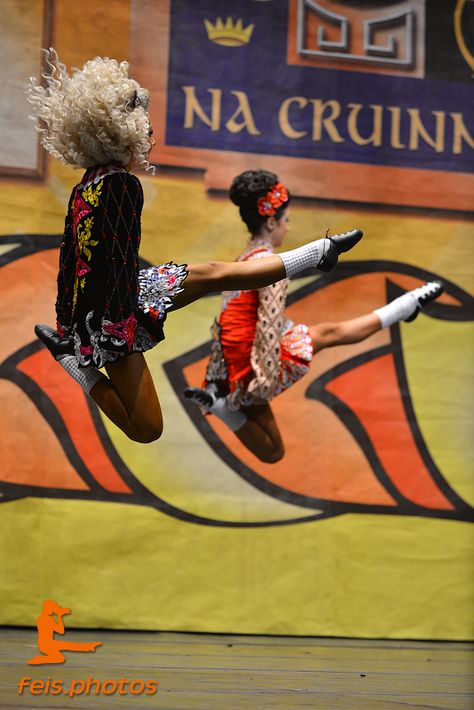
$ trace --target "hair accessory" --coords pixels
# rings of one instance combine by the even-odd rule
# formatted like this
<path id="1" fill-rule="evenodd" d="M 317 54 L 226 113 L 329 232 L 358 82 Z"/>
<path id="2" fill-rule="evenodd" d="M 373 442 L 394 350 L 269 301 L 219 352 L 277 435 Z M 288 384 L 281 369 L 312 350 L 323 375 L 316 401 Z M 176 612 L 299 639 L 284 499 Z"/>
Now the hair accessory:
<path id="1" fill-rule="evenodd" d="M 288 201 L 288 193 L 282 183 L 278 182 L 265 196 L 259 198 L 257 202 L 257 209 L 259 214 L 265 217 L 273 216 L 278 208 Z"/>
<path id="2" fill-rule="evenodd" d="M 141 90 L 135 91 L 131 99 L 128 104 L 128 105 L 132 110 L 138 107 L 142 106 L 146 112 L 149 106 L 149 96 L 147 90 L 139 89 Z"/>

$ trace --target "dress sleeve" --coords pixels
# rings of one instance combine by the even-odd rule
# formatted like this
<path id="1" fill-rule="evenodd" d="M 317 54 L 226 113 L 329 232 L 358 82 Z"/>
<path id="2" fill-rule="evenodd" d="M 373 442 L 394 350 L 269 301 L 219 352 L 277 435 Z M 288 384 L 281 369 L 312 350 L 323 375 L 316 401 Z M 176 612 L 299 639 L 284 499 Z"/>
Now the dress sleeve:
<path id="1" fill-rule="evenodd" d="M 138 308 L 139 284 L 139 248 L 141 236 L 140 218 L 143 205 L 143 193 L 139 179 L 127 172 L 118 172 L 111 175 L 104 187 L 102 202 L 103 211 L 102 234 L 105 246 L 105 302 L 101 328 L 100 346 L 104 351 L 131 353 L 136 345 L 145 341 L 158 342 L 164 338 L 162 322 L 155 319 L 149 314 Z"/>
<path id="2" fill-rule="evenodd" d="M 256 403 L 269 401 L 273 396 L 279 384 L 280 370 L 280 340 L 283 332 L 285 321 L 284 313 L 288 281 L 285 279 L 257 291 L 259 295 L 258 316 L 254 341 L 251 353 L 251 364 L 255 375 L 248 387 L 248 391 L 255 399 Z"/>
<path id="3" fill-rule="evenodd" d="M 111 175 L 104 185 L 103 198 L 103 219 L 102 230 L 105 247 L 105 303 L 103 325 L 103 331 L 119 336 L 121 330 L 132 327 L 136 329 L 136 317 L 135 313 L 138 295 L 138 254 L 141 235 L 140 228 L 140 221 L 143 202 L 143 194 L 139 179 L 127 172 L 118 172 Z"/>

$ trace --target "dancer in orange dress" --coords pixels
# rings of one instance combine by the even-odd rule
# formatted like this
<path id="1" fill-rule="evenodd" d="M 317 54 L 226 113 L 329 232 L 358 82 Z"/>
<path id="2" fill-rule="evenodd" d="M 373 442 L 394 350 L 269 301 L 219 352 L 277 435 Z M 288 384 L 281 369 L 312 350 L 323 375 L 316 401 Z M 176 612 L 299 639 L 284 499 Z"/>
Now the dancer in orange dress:
<path id="1" fill-rule="evenodd" d="M 288 282 L 287 278 L 259 289 L 225 291 L 223 295 L 221 312 L 212 329 L 211 355 L 203 388 L 186 388 L 184 395 L 207 412 L 215 414 L 232 429 L 243 444 L 262 461 L 272 463 L 279 461 L 285 453 L 282 438 L 269 403 L 271 399 L 292 385 L 307 373 L 313 356 L 324 348 L 362 341 L 379 330 L 401 320 L 413 320 L 421 308 L 439 296 L 444 291 L 440 282 L 431 282 L 405 294 L 373 312 L 346 321 L 314 324 L 293 324 L 284 315 Z M 254 263 L 273 254 L 282 244 L 288 229 L 290 194 L 274 173 L 258 170 L 245 172 L 235 178 L 230 189 L 230 198 L 239 208 L 241 216 L 251 235 L 248 245 L 238 258 L 239 263 Z"/>

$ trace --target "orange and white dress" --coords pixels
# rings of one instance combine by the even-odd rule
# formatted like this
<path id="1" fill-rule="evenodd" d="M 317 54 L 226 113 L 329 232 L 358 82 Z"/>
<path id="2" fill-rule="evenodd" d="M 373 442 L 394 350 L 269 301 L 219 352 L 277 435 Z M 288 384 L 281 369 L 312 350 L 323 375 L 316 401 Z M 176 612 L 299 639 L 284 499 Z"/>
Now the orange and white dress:
<path id="1" fill-rule="evenodd" d="M 227 395 L 228 404 L 231 409 L 237 409 L 243 406 L 261 405 L 266 403 L 296 382 L 308 372 L 313 355 L 313 348 L 308 326 L 304 324 L 295 325 L 284 316 L 288 284 L 288 278 L 258 290 L 236 291 L 223 292 L 221 313 L 211 328 L 212 335 L 211 354 L 206 372 L 205 385 L 216 384 L 221 395 Z M 236 261 L 242 261 L 274 255 L 273 246 L 262 239 L 253 239 Z"/>

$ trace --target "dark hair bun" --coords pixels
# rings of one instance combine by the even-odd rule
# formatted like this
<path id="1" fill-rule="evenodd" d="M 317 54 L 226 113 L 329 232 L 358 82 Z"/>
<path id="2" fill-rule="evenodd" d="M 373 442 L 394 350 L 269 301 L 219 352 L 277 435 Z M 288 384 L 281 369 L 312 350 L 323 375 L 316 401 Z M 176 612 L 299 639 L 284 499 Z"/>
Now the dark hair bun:
<path id="1" fill-rule="evenodd" d="M 246 171 L 237 176 L 233 181 L 229 191 L 229 197 L 234 204 L 240 207 L 255 207 L 257 200 L 271 190 L 278 181 L 277 174 L 263 170 L 256 170 L 254 171 Z"/>
<path id="2" fill-rule="evenodd" d="M 278 176 L 271 172 L 263 170 L 254 170 L 252 171 L 246 171 L 237 176 L 233 181 L 229 191 L 229 196 L 232 202 L 239 207 L 239 211 L 242 219 L 248 227 L 249 232 L 253 235 L 257 234 L 268 217 L 260 214 L 258 210 L 258 200 L 272 190 L 274 186 L 278 183 Z M 289 204 L 290 198 L 290 194 L 287 189 L 288 197 L 286 202 L 279 207 L 274 214 L 276 219 L 280 219 Z"/>

